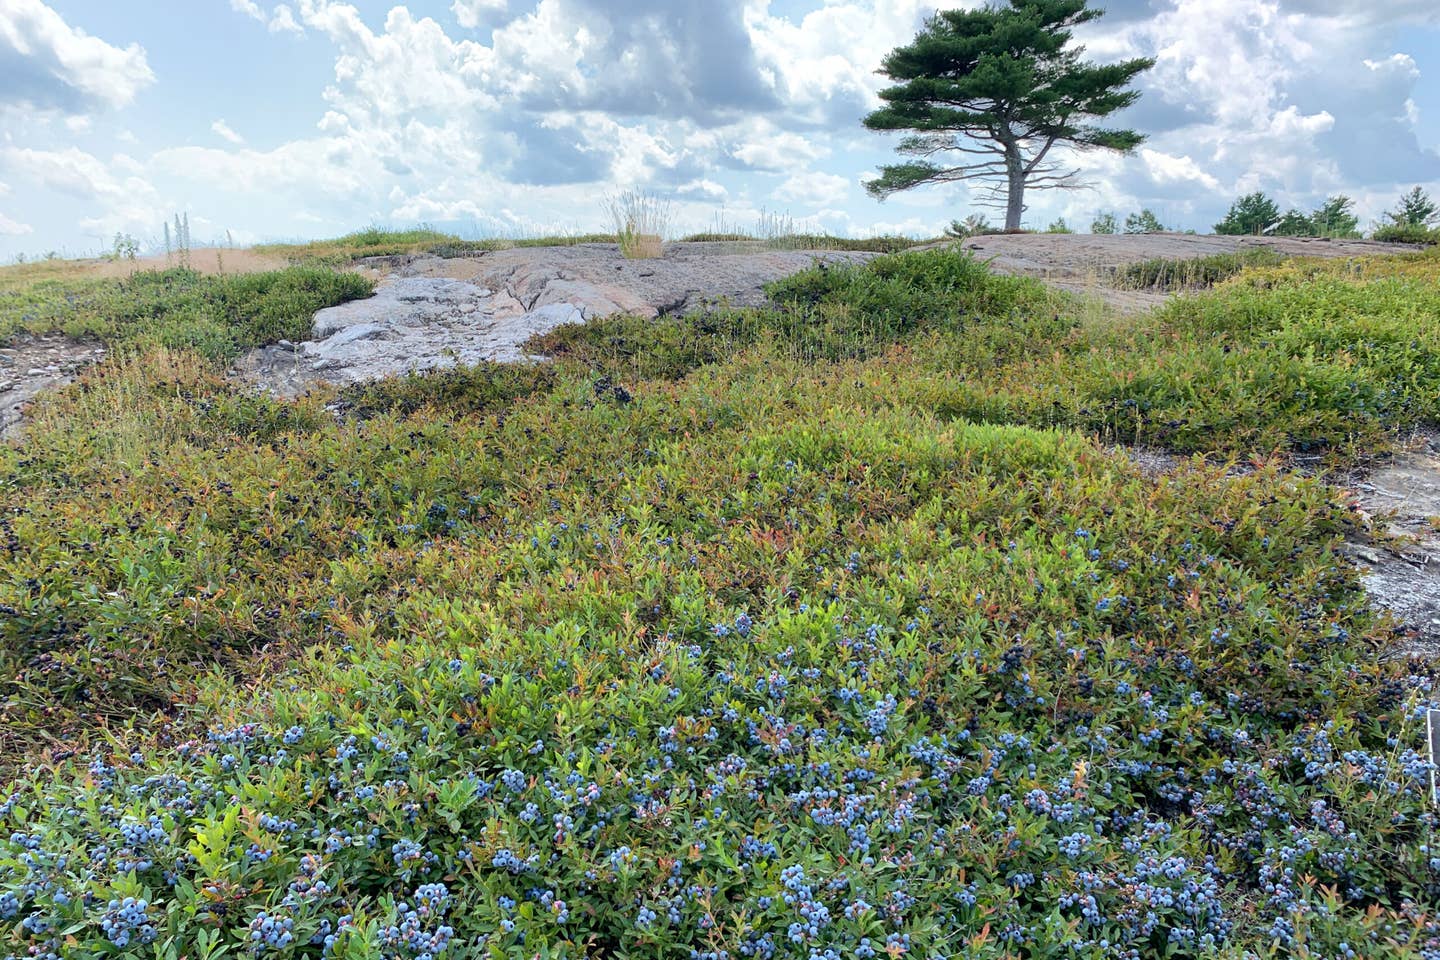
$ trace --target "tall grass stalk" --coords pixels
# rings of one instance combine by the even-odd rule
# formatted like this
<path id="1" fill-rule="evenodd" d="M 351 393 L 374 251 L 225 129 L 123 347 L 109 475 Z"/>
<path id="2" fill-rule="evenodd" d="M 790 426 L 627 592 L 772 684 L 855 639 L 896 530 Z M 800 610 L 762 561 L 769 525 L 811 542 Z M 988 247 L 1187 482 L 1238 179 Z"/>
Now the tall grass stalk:
<path id="1" fill-rule="evenodd" d="M 672 213 L 671 203 L 647 191 L 627 191 L 605 198 L 605 208 L 615 225 L 615 231 L 623 256 L 634 259 L 653 259 L 662 256 L 662 245 Z"/>

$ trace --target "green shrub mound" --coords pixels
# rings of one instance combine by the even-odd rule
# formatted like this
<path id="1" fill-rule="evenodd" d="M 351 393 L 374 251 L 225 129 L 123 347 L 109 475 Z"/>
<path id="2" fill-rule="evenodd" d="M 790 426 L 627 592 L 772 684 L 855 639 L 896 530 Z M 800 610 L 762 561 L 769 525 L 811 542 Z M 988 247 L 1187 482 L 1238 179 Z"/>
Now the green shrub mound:
<path id="1" fill-rule="evenodd" d="M 1418 244 L 1423 245 L 1433 245 L 1440 244 L 1440 228 L 1430 227 L 1424 224 L 1396 224 L 1392 223 L 1378 228 L 1372 233 L 1372 239 L 1383 242 Z"/>
<path id="2" fill-rule="evenodd" d="M 213 360 L 229 359 L 244 349 L 285 339 L 307 340 L 316 310 L 371 295 L 373 283 L 357 275 L 310 267 L 294 267 L 285 270 L 250 274 L 208 276 L 186 269 L 138 272 L 126 280 L 43 280 L 0 291 L 0 339 L 23 333 L 62 332 L 73 337 L 94 337 L 120 344 L 157 344 L 174 349 L 187 349 Z"/>
<path id="3" fill-rule="evenodd" d="M 962 419 L 1079 429 L 1115 441 L 1153 445 L 1179 452 L 1245 456 L 1276 451 L 1320 457 L 1340 465 L 1389 450 L 1397 433 L 1440 421 L 1440 259 L 1432 256 L 1401 262 L 1396 276 L 1347 276 L 1347 263 L 1322 268 L 1300 265 L 1257 270 L 1211 291 L 1183 297 L 1144 317 L 1071 328 L 1047 343 L 1021 338 L 1032 348 L 1013 362 L 987 365 L 966 340 L 937 344 L 922 362 L 933 375 L 906 378 L 896 390 L 906 401 Z"/>
<path id="4" fill-rule="evenodd" d="M 602 404 L 571 412 L 572 428 L 598 437 L 621 432 L 637 404 L 658 428 L 698 402 L 758 401 L 757 419 L 721 415 L 691 438 L 613 440 L 530 521 L 433 501 L 384 543 L 359 540 L 330 569 L 328 622 L 335 644 L 231 699 L 234 719 L 172 749 L 97 756 L 74 781 L 41 777 L 6 800 L 0 895 L 18 952 L 83 956 L 135 952 L 374 956 L 803 956 L 909 952 L 917 956 L 1215 956 L 1278 944 L 1330 951 L 1343 940 L 1374 956 L 1404 956 L 1433 931 L 1421 907 L 1438 893 L 1426 852 L 1428 769 L 1413 744 L 1429 682 L 1371 664 L 1365 646 L 1380 637 L 1354 581 L 1329 546 L 1348 515 L 1323 486 L 1271 468 L 1238 480 L 1204 467 L 1156 482 L 1080 439 L 1019 428 L 950 425 L 913 412 L 861 412 L 849 387 L 787 413 L 757 364 L 732 381 L 662 403 Z M 448 461 L 444 476 L 465 480 L 465 459 Z"/>

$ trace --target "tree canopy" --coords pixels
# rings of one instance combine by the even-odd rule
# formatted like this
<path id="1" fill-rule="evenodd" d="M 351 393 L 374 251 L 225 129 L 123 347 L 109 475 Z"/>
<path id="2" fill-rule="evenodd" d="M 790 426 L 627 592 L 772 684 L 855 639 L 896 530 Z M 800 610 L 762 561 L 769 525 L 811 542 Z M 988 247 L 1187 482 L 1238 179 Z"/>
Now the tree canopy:
<path id="1" fill-rule="evenodd" d="M 1311 214 L 1310 219 L 1312 227 L 1317 235 L 1337 238 L 1358 236 L 1359 217 L 1353 212 L 1354 202 L 1350 197 L 1342 195 L 1328 197 L 1325 202 Z"/>
<path id="2" fill-rule="evenodd" d="M 1055 161 L 1054 146 L 1064 143 L 1077 150 L 1100 149 L 1130 152 L 1145 139 L 1134 130 L 1107 128 L 1093 123 L 1135 103 L 1140 92 L 1125 88 L 1155 61 L 1144 57 L 1106 65 L 1081 61 L 1082 47 L 1071 45 L 1072 28 L 1102 16 L 1102 10 L 1088 8 L 1085 0 L 1010 0 L 1003 6 L 936 12 L 912 42 L 888 53 L 879 72 L 896 83 L 879 94 L 885 105 L 864 118 L 865 126 L 876 131 L 913 131 L 896 148 L 908 161 L 882 167 L 879 177 L 866 185 L 877 199 L 924 184 L 977 180 L 989 183 L 988 203 L 1006 209 L 1006 229 L 1019 228 L 1026 189 L 1077 187 L 1078 170 L 1068 170 Z"/>
<path id="3" fill-rule="evenodd" d="M 1127 216 L 1124 223 L 1124 232 L 1128 234 L 1136 234 L 1165 232 L 1167 228 L 1160 222 L 1158 218 L 1150 209 L 1146 208 L 1137 213 L 1133 213 Z"/>
<path id="4" fill-rule="evenodd" d="M 1308 215 L 1294 208 L 1282 214 L 1278 205 L 1263 192 L 1257 191 L 1234 200 L 1223 221 L 1215 225 L 1215 233 L 1222 235 L 1255 235 L 1343 237 L 1358 236 L 1358 217 L 1353 213 L 1354 202 L 1350 197 L 1343 195 L 1330 196 L 1317 208 Z"/>
<path id="5" fill-rule="evenodd" d="M 1396 209 L 1386 215 L 1394 225 L 1421 227 L 1431 226 L 1440 220 L 1440 208 L 1420 186 L 1416 186 L 1402 197 Z"/>
<path id="6" fill-rule="evenodd" d="M 1258 235 L 1266 232 L 1281 219 L 1281 213 L 1277 204 L 1262 192 L 1257 191 L 1239 198 L 1231 206 L 1224 219 L 1214 227 L 1215 233 L 1221 235 Z"/>

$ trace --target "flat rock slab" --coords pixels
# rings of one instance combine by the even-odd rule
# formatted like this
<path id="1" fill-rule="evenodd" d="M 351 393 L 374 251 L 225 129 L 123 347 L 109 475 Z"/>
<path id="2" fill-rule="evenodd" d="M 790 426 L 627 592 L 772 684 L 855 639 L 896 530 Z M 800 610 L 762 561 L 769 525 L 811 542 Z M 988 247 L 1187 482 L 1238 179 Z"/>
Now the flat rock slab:
<path id="1" fill-rule="evenodd" d="M 319 383 L 347 384 L 457 365 L 530 360 L 522 345 L 530 338 L 564 325 L 616 314 L 653 317 L 708 308 L 715 305 L 756 306 L 765 303 L 764 284 L 809 268 L 816 263 L 861 263 L 875 254 L 826 251 L 743 251 L 722 245 L 674 244 L 660 260 L 626 260 L 615 245 L 589 244 L 566 247 L 520 248 L 469 258 L 387 259 L 382 267 L 396 272 L 382 278 L 374 296 L 317 312 L 310 340 L 253 350 L 236 364 L 236 375 L 282 395 L 294 396 Z"/>
<path id="2" fill-rule="evenodd" d="M 41 336 L 23 336 L 0 348 L 0 438 L 10 439 L 20 435 L 25 407 L 43 391 L 71 382 L 83 368 L 104 357 L 105 349 L 92 341 L 78 341 L 58 334 Z"/>
<path id="3" fill-rule="evenodd" d="M 1440 657 L 1440 525 L 1440 437 L 1430 436 L 1417 441 L 1411 449 L 1395 457 L 1390 463 L 1350 483 L 1357 507 L 1373 520 L 1375 528 L 1387 536 L 1347 542 L 1345 551 L 1358 565 L 1373 603 L 1389 611 L 1411 631 L 1411 638 L 1397 653 Z"/>

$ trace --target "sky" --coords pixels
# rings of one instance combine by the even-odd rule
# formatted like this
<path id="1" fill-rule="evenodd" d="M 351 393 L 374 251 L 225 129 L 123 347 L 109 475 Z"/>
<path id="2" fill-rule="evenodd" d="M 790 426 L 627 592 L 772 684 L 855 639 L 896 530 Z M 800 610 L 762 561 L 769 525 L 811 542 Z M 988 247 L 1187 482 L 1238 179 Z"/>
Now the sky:
<path id="1" fill-rule="evenodd" d="M 99 253 L 121 232 L 153 249 L 174 214 L 188 214 L 194 244 L 320 238 L 368 226 L 436 225 L 473 238 L 607 229 L 604 199 L 626 189 L 647 191 L 672 201 L 671 232 L 752 227 L 762 214 L 791 218 L 798 227 L 858 237 L 895 232 L 927 236 L 974 211 L 982 190 L 967 184 L 922 188 L 877 202 L 862 187 L 893 154 L 896 136 L 867 132 L 860 123 L 887 82 L 875 72 L 887 51 L 912 39 L 936 5 L 914 0 L 353 0 L 0 0 L 0 257 Z M 1059 217 L 1084 230 L 1098 212 L 1152 209 L 1165 225 L 1207 232 L 1237 195 L 1263 189 L 1285 206 L 1309 210 L 1333 193 L 1350 195 L 1367 226 L 1417 183 L 1440 196 L 1440 4 L 1432 0 L 1108 0 L 1106 16 L 1076 32 L 1092 60 L 1155 56 L 1138 104 L 1111 120 L 1148 136 L 1136 153 L 1079 155 L 1085 189 L 1029 194 L 1025 225 L 1043 228 Z"/>

